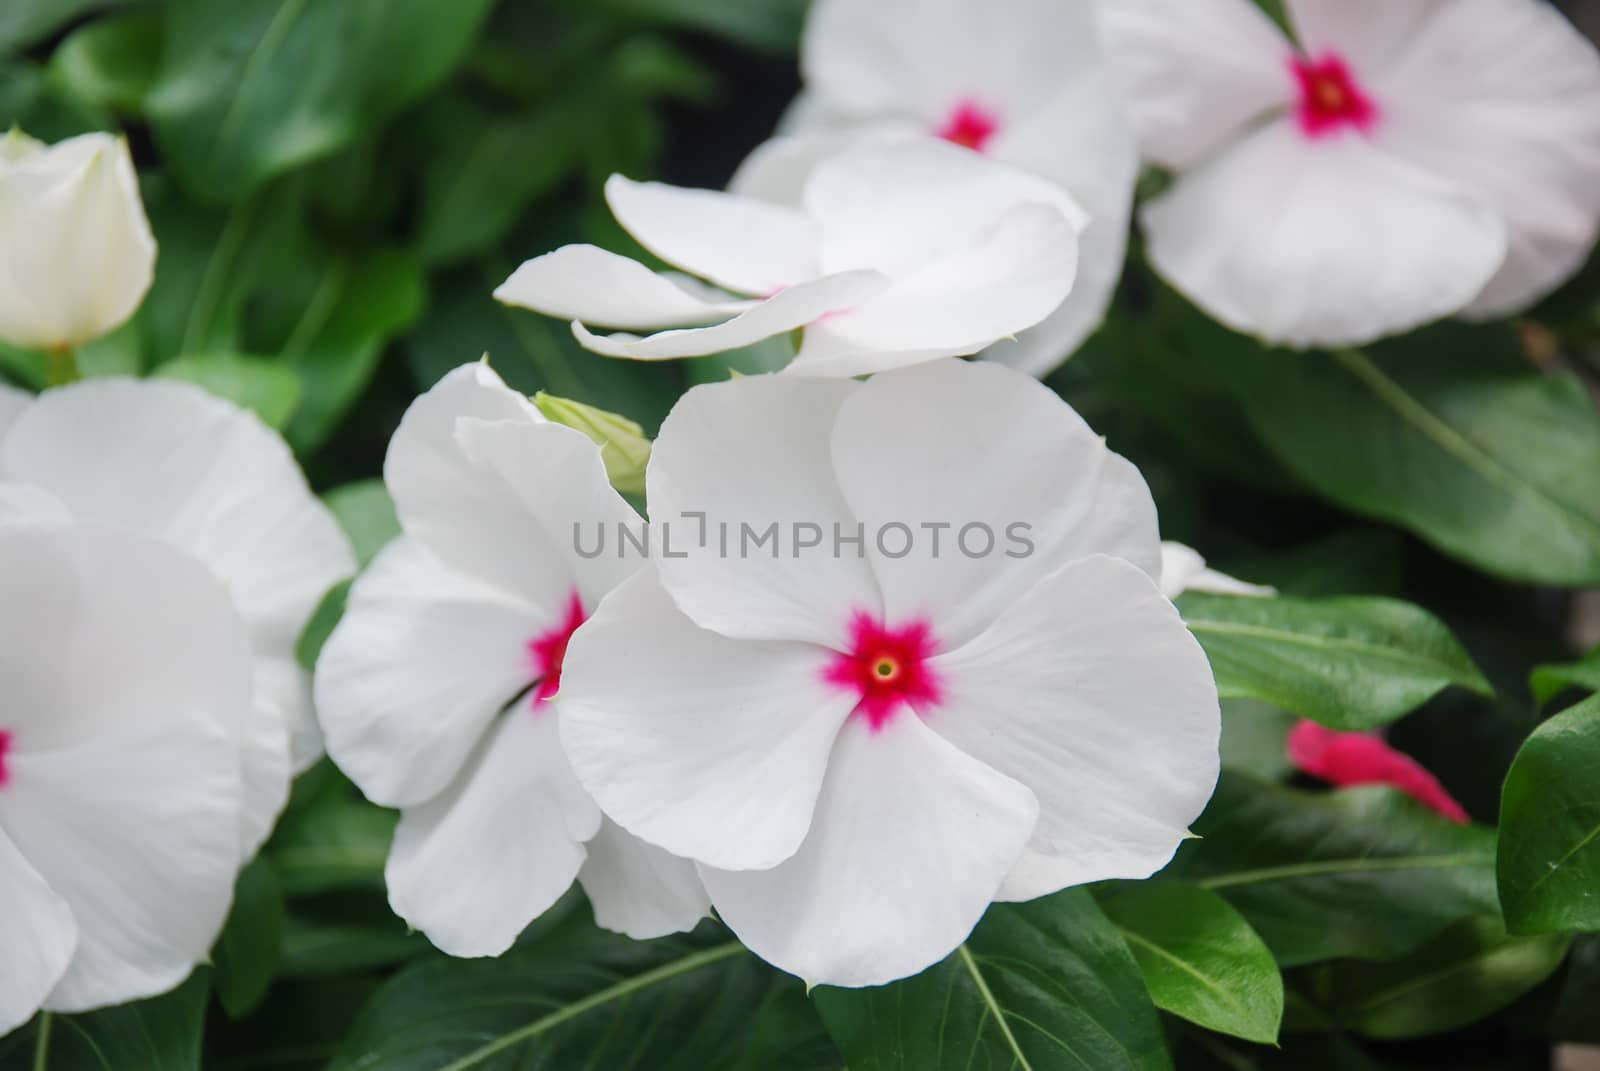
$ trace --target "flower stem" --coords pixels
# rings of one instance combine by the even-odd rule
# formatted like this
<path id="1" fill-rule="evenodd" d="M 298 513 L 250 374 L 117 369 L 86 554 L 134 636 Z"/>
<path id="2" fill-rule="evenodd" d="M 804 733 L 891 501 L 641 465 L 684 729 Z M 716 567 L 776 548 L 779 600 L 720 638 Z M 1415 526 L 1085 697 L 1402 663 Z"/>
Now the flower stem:
<path id="1" fill-rule="evenodd" d="M 50 1012 L 41 1012 L 37 1032 L 33 1067 L 33 1071 L 46 1071 L 50 1046 L 52 1016 Z"/>
<path id="2" fill-rule="evenodd" d="M 63 386 L 77 381 L 81 376 L 74 350 L 70 347 L 63 347 L 49 351 L 46 377 L 48 387 Z"/>

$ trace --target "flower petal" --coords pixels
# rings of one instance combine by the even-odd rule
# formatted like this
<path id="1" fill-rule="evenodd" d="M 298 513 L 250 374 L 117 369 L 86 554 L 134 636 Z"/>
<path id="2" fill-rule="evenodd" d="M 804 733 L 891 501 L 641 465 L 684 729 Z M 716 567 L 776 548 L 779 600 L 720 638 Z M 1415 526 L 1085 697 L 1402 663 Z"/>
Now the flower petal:
<path id="1" fill-rule="evenodd" d="M 1077 268 L 1077 229 L 1057 207 L 1030 203 L 1010 209 L 970 245 L 951 251 L 895 282 L 884 294 L 806 329 L 804 344 L 788 370 L 797 375 L 843 377 L 879 372 L 942 357 L 968 355 L 1037 324 L 1059 307 L 1071 289 Z"/>
<path id="2" fill-rule="evenodd" d="M 647 570 L 616 590 L 573 638 L 566 657 L 560 703 L 563 744 L 579 780 L 612 819 L 632 833 L 677 855 L 729 868 L 769 867 L 792 855 L 806 834 L 835 735 L 857 700 L 824 681 L 825 651 L 803 643 L 733 640 L 700 628 L 682 614 Z"/>
<path id="3" fill-rule="evenodd" d="M 1214 317 L 1237 330 L 1296 347 L 1362 345 L 1455 313 L 1471 302 L 1500 267 L 1507 249 L 1504 222 L 1483 196 L 1397 158 L 1354 134 L 1309 141 L 1286 119 L 1268 125 L 1179 181 L 1169 192 L 1144 208 L 1143 219 L 1151 262 L 1174 285 Z"/>
<path id="4" fill-rule="evenodd" d="M 0 382 L 0 440 L 4 439 L 11 426 L 21 414 L 34 401 L 35 396 L 27 392 L 13 388 Z"/>
<path id="5" fill-rule="evenodd" d="M 464 957 L 498 956 L 507 950 L 526 926 L 566 892 L 585 860 L 582 842 L 595 834 L 601 820 L 599 811 L 575 781 L 561 749 L 555 711 L 520 704 L 505 715 L 451 788 L 435 799 L 402 813 L 385 873 L 393 911 L 447 954 Z"/>
<path id="6" fill-rule="evenodd" d="M 414 806 L 442 792 L 454 779 L 496 715 L 535 679 L 527 644 L 545 627 L 539 608 L 443 566 L 408 535 L 388 545 L 353 586 L 344 616 L 323 648 L 315 677 L 316 700 L 332 758 L 371 800 L 383 806 Z"/>
<path id="7" fill-rule="evenodd" d="M 756 955 L 809 983 L 854 987 L 878 985 L 914 974 L 948 956 L 972 931 L 1027 842 L 1039 812 L 1032 792 L 950 745 L 905 708 L 874 731 L 866 719 L 852 718 L 838 736 L 810 833 L 794 857 L 771 869 L 733 873 L 704 866 L 700 870 L 719 916 Z"/>
<path id="8" fill-rule="evenodd" d="M 926 716 L 929 727 L 972 756 L 1030 788 L 1039 799 L 1040 815 L 1025 861 L 1000 894 L 1004 899 L 1031 899 L 1071 885 L 1116 878 L 1143 879 L 1166 865 L 1212 793 L 1219 771 L 1220 708 L 1207 657 L 1150 577 L 1122 560 L 1095 557 L 1071 563 L 1029 591 L 980 637 L 932 663 L 945 687 L 945 703 Z"/>
<path id="9" fill-rule="evenodd" d="M 1426 26 L 1444 10 L 1456 5 L 1454 0 L 1408 0 L 1400 4 L 1389 0 L 1287 0 L 1286 7 L 1302 52 L 1315 57 L 1334 52 L 1353 67 L 1363 80 L 1381 77 L 1404 58 Z"/>
<path id="10" fill-rule="evenodd" d="M 701 297 L 637 262 L 591 245 L 569 245 L 525 262 L 494 293 L 495 300 L 561 319 L 587 322 L 614 328 L 644 330 L 709 323 L 726 319 L 749 307 L 749 301 L 712 301 Z"/>
<path id="11" fill-rule="evenodd" d="M 578 877 L 592 905 L 596 921 L 602 927 L 642 941 L 692 929 L 710 912 L 709 900 L 694 864 L 638 839 L 608 819 L 603 819 L 598 833 L 586 845 L 587 857 Z"/>
<path id="12" fill-rule="evenodd" d="M 1474 318 L 1492 318 L 1522 311 L 1572 276 L 1584 264 L 1600 233 L 1600 54 L 1555 7 L 1544 3 L 1462 0 L 1422 5 L 1437 14 L 1406 39 L 1405 51 L 1374 85 L 1386 111 L 1376 134 L 1378 144 L 1399 157 L 1483 192 L 1508 222 L 1509 251 L 1501 268 L 1467 310 Z M 1337 0 L 1301 4 L 1308 10 L 1334 6 Z"/>
<path id="13" fill-rule="evenodd" d="M 1163 595 L 1172 600 L 1187 591 L 1240 596 L 1270 596 L 1277 593 L 1273 587 L 1247 583 L 1208 568 L 1205 559 L 1189 546 L 1165 540 L 1161 546 L 1162 566 L 1160 577 L 1160 585 Z"/>
<path id="14" fill-rule="evenodd" d="M 817 227 L 805 214 L 793 208 L 718 191 L 680 188 L 660 183 L 639 183 L 614 174 L 605 186 L 607 202 L 619 223 L 646 249 L 669 264 L 732 291 L 763 296 L 817 277 Z"/>
<path id="15" fill-rule="evenodd" d="M 10 1033 L 31 1018 L 59 982 L 67 968 L 77 945 L 77 927 L 68 904 L 48 886 L 1 829 L 0 832 L 0 902 L 6 906 L 0 913 L 0 945 L 6 949 L 6 970 L 0 974 L 0 1037 Z"/>
<path id="16" fill-rule="evenodd" d="M 692 389 L 678 402 L 661 427 L 647 474 L 647 489 L 658 542 L 654 557 L 661 580 L 679 607 L 699 625 L 737 638 L 803 640 L 836 647 L 846 641 L 851 614 L 878 606 L 880 594 L 857 544 L 836 553 L 835 532 L 853 539 L 857 524 L 838 487 L 828 442 L 841 402 L 861 388 L 850 382 L 807 381 L 785 377 L 747 377 Z M 794 526 L 810 524 L 819 545 L 802 554 Z M 773 524 L 777 533 L 766 544 L 754 543 Z"/>
<path id="17" fill-rule="evenodd" d="M 1395 749 L 1375 734 L 1336 731 L 1304 719 L 1290 733 L 1286 742 L 1287 754 L 1298 770 L 1337 786 L 1385 785 L 1403 792 L 1452 822 L 1463 824 L 1470 822 L 1470 816 L 1433 774 L 1411 757 Z"/>
<path id="18" fill-rule="evenodd" d="M 248 628 L 258 660 L 257 681 L 267 701 L 261 710 L 278 712 L 287 719 L 296 770 L 310 765 L 321 752 L 305 673 L 280 669 L 293 661 L 299 635 L 329 589 L 355 571 L 354 553 L 333 515 L 313 495 L 286 442 L 252 414 L 187 384 L 102 378 L 45 393 L 19 417 L 0 446 L 0 469 L 11 478 L 37 485 L 61 500 L 74 514 L 152 535 L 196 556 L 225 584 Z"/>
<path id="19" fill-rule="evenodd" d="M 829 315 L 854 308 L 883 292 L 889 279 L 874 270 L 843 271 L 789 287 L 726 321 L 713 326 L 670 330 L 641 338 L 623 334 L 597 336 L 580 322 L 573 322 L 574 335 L 586 349 L 606 356 L 639 360 L 660 360 L 709 355 L 744 347 L 803 327 Z"/>
<path id="20" fill-rule="evenodd" d="M 1126 558 L 1153 576 L 1161 569 L 1155 507 L 1139 471 L 1116 454 L 1056 395 L 1030 378 L 995 365 L 947 361 L 877 376 L 842 404 L 833 434 L 834 467 L 851 511 L 867 523 L 867 554 L 882 590 L 887 619 L 892 623 L 926 618 L 946 650 L 961 645 L 995 620 L 1006 607 L 1066 561 L 1102 553 Z M 894 526 L 910 529 L 910 552 L 894 557 L 909 539 Z"/>
<path id="21" fill-rule="evenodd" d="M 1147 157 L 1171 168 L 1187 168 L 1208 158 L 1254 120 L 1291 101 L 1295 90 L 1289 67 L 1294 47 L 1252 0 L 1115 0 L 1099 5 L 1102 35 Z"/>

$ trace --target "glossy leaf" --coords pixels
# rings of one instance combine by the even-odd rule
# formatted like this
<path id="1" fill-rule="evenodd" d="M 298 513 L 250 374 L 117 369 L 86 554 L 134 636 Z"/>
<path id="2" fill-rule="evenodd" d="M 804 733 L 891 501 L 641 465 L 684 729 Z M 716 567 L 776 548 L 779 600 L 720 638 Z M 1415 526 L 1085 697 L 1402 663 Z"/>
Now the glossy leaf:
<path id="1" fill-rule="evenodd" d="M 1361 730 L 1383 725 L 1413 710 L 1448 686 L 1455 685 L 1486 695 L 1493 691 L 1445 625 L 1422 609 L 1401 601 L 1372 598 L 1303 599 L 1234 597 L 1190 593 L 1178 600 L 1186 622 L 1208 653 L 1222 696 L 1258 698 L 1340 730 Z"/>
<path id="2" fill-rule="evenodd" d="M 1032 903 L 993 906 L 966 944 L 949 958 L 914 978 L 871 990 L 815 989 L 813 999 L 852 1071 L 929 1071 L 1028 1068 L 1092 1068 L 1096 1071 L 1170 1068 L 1157 1017 L 1136 963 L 1119 933 L 1084 890 L 1070 890 Z"/>
<path id="3" fill-rule="evenodd" d="M 1452 824 L 1390 789 L 1370 787 L 1318 794 L 1266 784 L 1233 772 L 1224 772 L 1210 805 L 1193 827 L 1198 838 L 1185 843 L 1162 876 L 1194 882 L 1221 894 L 1244 915 L 1284 967 L 1339 957 L 1392 958 L 1410 952 L 1462 917 L 1496 913 L 1493 830 Z"/>
<path id="4" fill-rule="evenodd" d="M 213 981 L 219 1000 L 230 1016 L 237 1018 L 249 1013 L 263 1000 L 276 972 L 281 952 L 285 924 L 283 895 L 274 870 L 265 859 L 257 859 L 242 871 L 236 884 L 233 908 L 213 953 L 214 970 Z"/>
<path id="5" fill-rule="evenodd" d="M 203 968 L 170 993 L 152 999 L 79 1015 L 50 1015 L 38 1017 L 31 1026 L 0 1042 L 0 1071 L 200 1071 L 211 973 Z"/>
<path id="6" fill-rule="evenodd" d="M 1527 739 L 1512 765 L 1503 789 L 1497 874 L 1506 923 L 1516 933 L 1600 931 L 1600 697 L 1594 697 L 1544 723 Z"/>
<path id="7" fill-rule="evenodd" d="M 158 377 L 183 380 L 199 385 L 209 392 L 254 412 L 268 425 L 279 430 L 287 427 L 301 400 L 301 380 L 292 368 L 270 360 L 225 353 L 183 356 L 163 365 L 156 372 Z"/>
<path id="8" fill-rule="evenodd" d="M 1105 914 L 1121 932 L 1138 963 L 1155 1006 L 1208 1029 L 1265 1044 L 1276 1043 L 1284 1006 L 1283 981 L 1271 952 L 1241 915 L 1217 893 L 1187 883 L 1153 881 L 1115 885 L 1098 900 Z"/>
<path id="9" fill-rule="evenodd" d="M 1530 681 L 1535 700 L 1539 704 L 1547 703 L 1569 689 L 1577 689 L 1590 692 L 1600 692 L 1600 649 L 1596 649 L 1575 663 L 1543 665 L 1534 669 Z"/>
<path id="10" fill-rule="evenodd" d="M 586 909 L 570 900 L 554 909 L 510 952 L 496 960 L 432 960 L 407 969 L 384 986 L 354 1025 L 328 1071 L 497 1071 L 537 1067 L 593 1067 L 616 1071 L 761 1071 L 838 1066 L 813 1014 L 805 1007 L 802 985 L 757 961 L 719 927 L 708 922 L 694 935 L 641 943 L 595 929 Z"/>

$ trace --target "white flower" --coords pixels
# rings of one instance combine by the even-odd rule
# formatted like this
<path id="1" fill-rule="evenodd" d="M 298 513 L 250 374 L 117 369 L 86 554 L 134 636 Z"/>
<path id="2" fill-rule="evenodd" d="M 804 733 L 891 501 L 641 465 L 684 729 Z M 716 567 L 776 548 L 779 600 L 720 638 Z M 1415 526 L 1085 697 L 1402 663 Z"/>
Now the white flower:
<path id="1" fill-rule="evenodd" d="M 241 793 L 240 740 L 252 701 L 248 638 L 225 592 L 198 562 L 154 540 L 96 524 L 0 523 L 0 905 L 0 948 L 0 1036 L 16 1028 L 40 1008 L 73 1013 L 152 996 L 176 986 L 205 958 L 226 917 L 240 860 Z"/>
<path id="2" fill-rule="evenodd" d="M 0 395 L 0 479 L 28 486 L 59 501 L 64 513 L 151 535 L 197 558 L 224 584 L 249 632 L 256 678 L 256 706 L 247 747 L 243 851 L 252 856 L 271 829 L 287 797 L 290 774 L 313 763 L 322 749 L 310 703 L 310 680 L 294 658 L 297 640 L 325 593 L 357 568 L 348 541 L 330 512 L 314 497 L 283 438 L 247 411 L 184 383 L 157 380 L 95 379 L 51 391 L 22 406 L 14 394 Z"/>
<path id="3" fill-rule="evenodd" d="M 31 349 L 59 351 L 86 343 L 122 325 L 137 309 L 153 280 L 156 246 L 143 207 L 130 154 L 125 140 L 101 133 L 81 135 L 49 147 L 16 131 L 0 142 L 0 274 L 0 342 Z"/>
<path id="4" fill-rule="evenodd" d="M 1248 583 L 1209 568 L 1205 560 L 1196 550 L 1179 543 L 1166 541 L 1161 544 L 1162 567 L 1160 574 L 1160 586 L 1164 595 L 1175 600 L 1180 594 L 1190 591 L 1213 594 L 1244 596 L 1270 596 L 1277 593 L 1273 587 Z"/>
<path id="5" fill-rule="evenodd" d="M 806 88 L 780 127 L 782 135 L 754 151 L 729 187 L 735 193 L 781 203 L 796 203 L 812 167 L 843 148 L 875 139 L 934 134 L 1061 184 L 1087 211 L 1076 281 L 1066 301 L 1043 323 L 989 348 L 984 356 L 1038 376 L 1049 372 L 1074 351 L 1101 324 L 1122 272 L 1138 162 L 1136 141 L 1113 88 L 1097 39 L 1093 0 L 820 0 L 811 9 L 801 49 Z"/>
<path id="6" fill-rule="evenodd" d="M 582 345 L 609 356 L 649 360 L 706 355 L 803 329 L 803 342 L 790 370 L 808 376 L 854 376 L 946 356 L 970 354 L 1038 323 L 1059 306 L 1073 284 L 1082 211 L 1058 185 L 932 138 L 854 148 L 819 164 L 810 174 L 797 207 L 708 190 L 691 190 L 612 177 L 605 190 L 614 215 L 641 245 L 664 261 L 741 298 L 727 298 L 591 246 L 569 246 L 523 264 L 494 294 L 500 301 L 571 320 Z M 595 336 L 585 324 L 649 331 L 672 328 L 642 339 L 632 335 Z"/>
<path id="7" fill-rule="evenodd" d="M 647 474 L 652 515 L 673 546 L 608 598 L 570 646 L 564 678 L 562 735 L 578 778 L 619 826 L 698 863 L 717 914 L 762 958 L 813 983 L 867 986 L 910 975 L 952 952 L 993 900 L 1025 900 L 1095 879 L 1146 877 L 1166 863 L 1211 793 L 1218 770 L 1219 703 L 1206 658 L 1152 578 L 1161 568 L 1154 504 L 1142 479 L 1051 392 L 1029 378 L 993 364 L 941 361 L 856 382 L 753 377 L 692 389 L 666 419 Z M 770 524 L 777 536 L 753 550 L 744 526 L 763 538 Z"/>
<path id="8" fill-rule="evenodd" d="M 1293 346 L 1359 345 L 1458 312 L 1483 319 L 1522 310 L 1566 279 L 1584 262 L 1600 226 L 1600 62 L 1593 47 L 1550 4 L 1533 0 L 1287 0 L 1296 39 L 1293 44 L 1250 0 L 1109 0 L 1103 5 L 1105 40 L 1130 86 L 1130 105 L 1151 158 L 1181 172 L 1174 186 L 1141 214 L 1152 262 L 1171 282 L 1218 319 L 1239 330 Z"/>
<path id="9" fill-rule="evenodd" d="M 394 911 L 450 955 L 498 955 L 577 879 L 587 891 L 601 925 L 641 938 L 691 928 L 707 911 L 705 895 L 690 864 L 640 842 L 607 821 L 571 774 L 557 734 L 563 704 L 554 701 L 568 640 L 587 615 L 639 562 L 608 554 L 586 559 L 578 550 L 574 527 L 637 522 L 634 512 L 608 485 L 598 447 L 580 432 L 548 422 L 482 363 L 458 368 L 412 405 L 391 442 L 384 473 L 405 533 L 382 552 L 352 589 L 346 613 L 318 659 L 315 693 L 331 756 L 373 802 L 403 811 L 386 872 Z"/>

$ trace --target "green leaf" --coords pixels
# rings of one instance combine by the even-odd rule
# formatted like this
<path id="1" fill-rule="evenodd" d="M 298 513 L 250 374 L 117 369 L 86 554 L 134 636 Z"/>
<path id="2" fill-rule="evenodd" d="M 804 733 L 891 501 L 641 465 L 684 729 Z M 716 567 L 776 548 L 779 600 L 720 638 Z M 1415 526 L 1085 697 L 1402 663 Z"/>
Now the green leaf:
<path id="1" fill-rule="evenodd" d="M 155 375 L 160 378 L 178 379 L 196 384 L 213 394 L 254 412 L 268 425 L 279 430 L 287 427 L 299 404 L 301 396 L 301 382 L 294 369 L 268 359 L 224 353 L 183 356 L 160 366 Z"/>
<path id="2" fill-rule="evenodd" d="M 282 949 L 285 921 L 283 895 L 275 873 L 268 861 L 258 858 L 242 871 L 237 881 L 233 908 L 213 953 L 214 970 L 213 981 L 220 1002 L 231 1017 L 239 1018 L 253 1011 L 265 997 L 277 970 Z"/>
<path id="3" fill-rule="evenodd" d="M 792 51 L 798 44 L 806 8 L 806 0 L 745 0 L 739 3 L 729 3 L 724 0 L 567 0 L 568 3 L 580 2 L 597 10 L 609 11 L 632 18 L 648 18 L 667 24 L 725 36 L 739 43 L 773 51 Z"/>
<path id="4" fill-rule="evenodd" d="M 343 889 L 383 889 L 385 866 L 398 818 L 397 814 L 345 794 L 332 794 L 301 810 L 286 814 L 267 849 L 286 894 L 294 898 Z"/>
<path id="5" fill-rule="evenodd" d="M 1300 719 L 1296 716 L 1270 704 L 1250 699 L 1224 699 L 1222 703 L 1222 737 L 1220 749 L 1223 766 L 1266 781 L 1282 781 L 1295 771 L 1287 752 L 1287 737 Z"/>
<path id="6" fill-rule="evenodd" d="M 314 672 L 317 660 L 323 647 L 343 616 L 353 581 L 344 581 L 331 588 L 321 601 L 299 637 L 295 651 L 297 662 L 308 673 Z"/>
<path id="7" fill-rule="evenodd" d="M 1120 935 L 1085 890 L 1075 889 L 1026 904 L 993 906 L 965 945 L 938 965 L 911 979 L 871 990 L 815 989 L 812 998 L 852 1071 L 914 1071 L 1079 1068 L 1108 1071 L 1170 1068 L 1158 1020 L 1136 963 Z"/>
<path id="8" fill-rule="evenodd" d="M 1266 784 L 1225 770 L 1212 801 L 1193 828 L 1199 839 L 1185 842 L 1162 877 L 1194 882 L 1223 895 L 1249 921 L 1284 967 L 1340 957 L 1391 958 L 1407 954 L 1461 918 L 1498 911 L 1494 882 L 1494 831 L 1452 824 L 1389 788 L 1364 788 L 1318 794 Z"/>
<path id="9" fill-rule="evenodd" d="M 1351 961 L 1329 967 L 1319 985 L 1327 995 L 1324 1002 L 1336 1023 L 1374 1039 L 1401 1039 L 1427 1036 L 1461 1028 L 1493 1014 L 1547 979 L 1562 963 L 1571 939 L 1564 936 L 1508 937 L 1499 919 L 1487 917 L 1464 920 L 1412 955 L 1401 960 L 1379 964 Z"/>
<path id="10" fill-rule="evenodd" d="M 381 480 L 366 480 L 345 485 L 328 492 L 322 499 L 333 512 L 351 541 L 360 564 L 364 567 L 394 538 L 401 533 L 393 502 Z"/>
<path id="11" fill-rule="evenodd" d="M 52 53 L 46 76 L 58 90 L 90 106 L 131 114 L 138 114 L 156 76 L 161 55 L 164 27 L 158 12 L 137 10 L 93 21 L 72 32 Z"/>
<path id="12" fill-rule="evenodd" d="M 1600 582 L 1600 433 L 1600 416 L 1581 384 L 1571 376 L 1538 374 L 1520 357 L 1509 330 L 1446 326 L 1372 353 L 1344 352 L 1330 357 L 1266 353 L 1230 369 L 1253 426 L 1280 460 L 1321 494 L 1354 511 L 1400 524 L 1452 555 L 1508 579 L 1562 585 Z"/>
<path id="13" fill-rule="evenodd" d="M 168 161 L 189 189 L 208 200 L 230 202 L 247 197 L 271 178 L 342 149 L 374 124 L 398 111 L 442 80 L 464 56 L 492 5 L 491 0 L 238 0 L 224 5 L 207 0 L 174 0 L 169 9 L 163 66 L 146 103 L 155 135 Z"/>
<path id="14" fill-rule="evenodd" d="M 1157 1007 L 1211 1030 L 1268 1045 L 1276 1042 L 1284 1007 L 1283 981 L 1271 952 L 1249 925 L 1219 894 L 1192 884 L 1154 881 L 1116 886 L 1100 898 L 1100 906 L 1128 943 Z"/>
<path id="15" fill-rule="evenodd" d="M 15 51 L 49 35 L 84 14 L 125 4 L 131 0 L 7 0 L 0 7 L 0 52 Z"/>
<path id="16" fill-rule="evenodd" d="M 202 1049 L 211 972 L 201 968 L 173 992 L 152 999 L 79 1015 L 43 1015 L 29 1028 L 11 1036 L 0 1045 L 0 1071 L 201 1071 Z"/>
<path id="17" fill-rule="evenodd" d="M 373 889 L 370 895 L 323 897 L 299 905 L 289 913 L 285 924 L 280 973 L 284 978 L 308 978 L 395 967 L 427 953 L 431 947 L 423 935 L 408 930 L 403 922 L 393 916 L 382 894 Z"/>
<path id="18" fill-rule="evenodd" d="M 1600 699 L 1599 695 L 1545 722 L 1527 739 L 1507 775 L 1502 796 L 1497 875 L 1505 919 L 1512 932 L 1524 934 L 1600 930 Z"/>
<path id="19" fill-rule="evenodd" d="M 1185 620 L 1208 653 L 1222 696 L 1258 698 L 1343 731 L 1368 729 L 1394 721 L 1453 683 L 1484 695 L 1493 690 L 1442 622 L 1418 607 L 1394 600 L 1373 598 L 1296 599 L 1219 596 L 1190 593 L 1178 600 Z"/>
<path id="20" fill-rule="evenodd" d="M 1538 666 L 1532 672 L 1530 683 L 1536 702 L 1542 706 L 1569 689 L 1578 689 L 1591 692 L 1600 692 L 1600 648 L 1596 648 L 1576 663 Z"/>
<path id="21" fill-rule="evenodd" d="M 585 911 L 568 903 L 534 925 L 536 932 L 496 960 L 435 960 L 410 967 L 386 985 L 355 1023 L 328 1071 L 501 1071 L 535 1067 L 587 1067 L 618 1071 L 700 1071 L 705 1068 L 756 1071 L 837 1066 L 814 1016 L 807 1011 L 801 985 L 762 964 L 711 922 L 692 935 L 641 943 L 596 929 Z"/>

